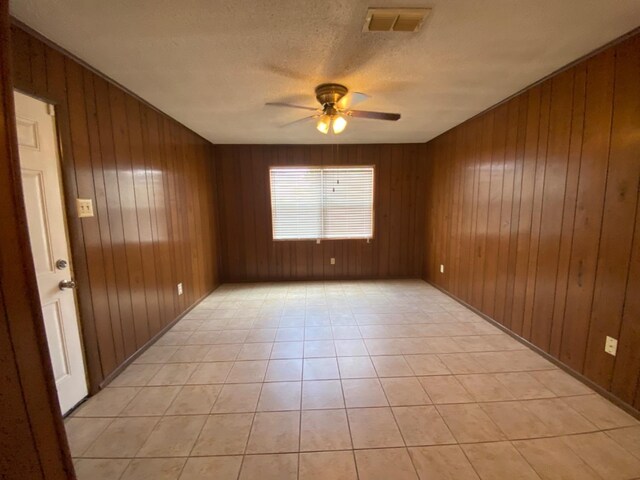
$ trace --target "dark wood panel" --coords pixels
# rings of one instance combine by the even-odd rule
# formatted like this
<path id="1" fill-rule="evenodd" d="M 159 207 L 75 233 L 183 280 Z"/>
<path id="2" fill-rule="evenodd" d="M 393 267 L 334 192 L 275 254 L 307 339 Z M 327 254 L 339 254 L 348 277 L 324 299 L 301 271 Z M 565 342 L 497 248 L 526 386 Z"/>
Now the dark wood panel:
<path id="1" fill-rule="evenodd" d="M 570 366 L 579 371 L 583 371 L 589 330 L 587 321 L 590 317 L 597 271 L 597 263 L 607 176 L 607 172 L 613 102 L 615 49 L 609 49 L 587 61 L 587 75 L 585 113 L 582 147 L 581 168 L 576 204 L 577 208 L 575 217 L 564 324 L 560 358 Z"/>
<path id="2" fill-rule="evenodd" d="M 400 145 L 280 146 L 239 146 L 223 145 L 214 147 L 219 170 L 218 184 L 220 203 L 221 239 L 223 278 L 227 281 L 362 278 L 420 277 L 423 251 L 424 215 L 424 176 L 423 145 Z M 375 238 L 369 243 L 363 240 L 326 240 L 317 245 L 315 241 L 272 241 L 272 234 L 268 168 L 274 165 L 375 165 Z M 330 258 L 336 258 L 336 265 L 330 265 Z"/>
<path id="3" fill-rule="evenodd" d="M 526 93 L 515 98 L 518 103 L 517 133 L 514 163 L 514 175 L 513 196 L 511 202 L 511 212 L 509 237 L 504 239 L 508 244 L 508 251 L 509 251 L 506 268 L 507 272 L 505 300 L 503 318 L 502 324 L 508 328 L 512 328 L 512 313 L 514 310 L 514 296 L 516 284 L 516 272 L 518 253 L 518 238 L 521 226 L 521 212 L 524 172 L 524 166 L 525 144 L 527 129 L 528 107 L 529 99 Z"/>
<path id="4" fill-rule="evenodd" d="M 533 312 L 536 276 L 538 265 L 538 259 L 543 198 L 543 191 L 545 183 L 547 156 L 551 94 L 551 81 L 542 83 L 542 87 L 538 133 L 538 139 L 535 154 L 536 162 L 533 195 L 533 203 L 529 247 L 527 272 L 525 296 L 522 329 L 522 334 L 527 338 L 531 338 L 531 333 L 533 326 Z"/>
<path id="5" fill-rule="evenodd" d="M 504 313 L 508 297 L 507 295 L 509 275 L 510 245 L 513 218 L 515 182 L 517 177 L 516 152 L 518 144 L 518 135 L 519 99 L 515 98 L 508 102 L 507 107 L 505 144 L 502 167 L 504 171 L 504 177 L 502 181 L 502 194 L 500 200 L 500 216 L 499 229 L 495 233 L 498 250 L 497 254 L 494 307 L 493 317 L 501 323 L 505 323 Z"/>
<path id="6" fill-rule="evenodd" d="M 548 79 L 499 106 L 459 126 L 427 143 L 427 163 L 424 277 L 493 318 L 636 408 L 640 405 L 640 337 L 638 300 L 640 260 L 638 237 L 640 177 L 639 151 L 640 107 L 640 35 L 635 35 Z M 606 335 L 620 339 L 617 358 L 603 352 Z M 445 274 L 438 273 L 440 264 L 445 265 Z"/>
<path id="7" fill-rule="evenodd" d="M 489 259 L 497 259 L 499 255 L 502 208 L 502 200 L 504 195 L 504 183 L 508 177 L 504 168 L 507 130 L 508 103 L 496 108 L 491 149 L 491 159 L 488 165 L 489 171 L 489 185 L 488 210 L 486 228 L 486 241 L 484 258 L 485 262 L 483 276 L 482 305 L 489 315 L 495 316 L 495 308 L 497 288 L 498 266 L 498 261 L 489 261 Z"/>
<path id="8" fill-rule="evenodd" d="M 580 168 L 582 149 L 582 138 L 584 123 L 586 80 L 586 64 L 575 66 L 573 103 L 567 173 L 563 206 L 563 214 L 559 248 L 557 273 L 551 329 L 550 354 L 559 358 L 562 339 L 567 292 L 573 235 L 573 226 L 577 205 L 576 201 L 579 181 Z"/>
<path id="9" fill-rule="evenodd" d="M 83 198 L 94 191 L 94 183 L 92 161 L 89 138 L 85 88 L 83 73 L 78 64 L 68 63 L 66 69 L 71 87 L 68 91 L 67 103 L 69 123 L 73 125 L 72 150 L 70 157 L 74 158 L 74 168 L 77 187 L 77 195 Z M 97 319 L 95 324 L 91 323 L 87 324 L 85 330 L 96 327 L 91 336 L 92 340 L 91 345 L 96 345 L 96 334 L 106 335 L 102 330 L 107 326 L 111 332 L 108 299 L 104 277 L 104 269 L 97 268 L 88 272 L 90 282 L 94 287 L 91 292 L 92 312 Z M 101 244 L 100 232 L 96 222 L 83 222 L 82 227 L 82 236 L 85 244 L 91 246 L 86 249 L 86 262 L 102 266 L 102 250 L 93 247 Z M 101 373 L 103 368 L 112 369 L 117 367 L 113 345 L 105 345 L 103 351 L 99 352 L 100 356 L 99 361 L 92 361 L 99 364 Z"/>
<path id="10" fill-rule="evenodd" d="M 75 277 L 79 282 L 78 295 L 91 389 L 95 393 L 103 380 L 144 346 L 158 333 L 219 284 L 216 181 L 211 144 L 173 120 L 77 62 L 69 56 L 15 25 L 12 29 L 14 80 L 19 90 L 55 103 L 57 127 L 62 147 L 62 166 Z M 75 215 L 75 197 L 92 198 L 96 216 L 80 220 Z M 183 283 L 185 295 L 177 296 L 177 283 Z"/>
<path id="11" fill-rule="evenodd" d="M 629 345 L 625 337 L 625 350 L 617 360 L 603 351 L 602 338 L 608 335 L 617 338 L 621 328 L 626 300 L 627 304 L 627 315 L 632 311 L 634 299 L 640 291 L 633 284 L 633 272 L 629 270 L 634 261 L 632 247 L 634 240 L 634 220 L 638 207 L 638 196 L 640 191 L 640 98 L 640 36 L 631 41 L 616 50 L 615 85 L 610 149 L 601 233 L 600 237 L 597 270 L 585 367 L 585 373 L 602 385 L 609 387 L 615 363 L 616 370 L 625 369 L 626 361 L 638 368 L 632 357 L 627 357 Z M 636 325 L 640 318 L 636 315 Z"/>
<path id="12" fill-rule="evenodd" d="M 0 378 L 0 478 L 9 480 L 42 479 L 62 480 L 75 478 L 56 396 L 52 370 L 48 360 L 45 334 L 27 229 L 26 215 L 22 198 L 22 188 L 15 127 L 8 2 L 3 2 L 0 7 L 0 220 L 3 230 L 0 240 L 0 360 L 2 367 Z M 39 52 L 34 70 L 42 72 L 42 52 Z"/>
<path id="13" fill-rule="evenodd" d="M 536 261 L 532 311 L 532 326 L 531 339 L 533 343 L 549 352 L 553 303 L 548 300 L 554 298 L 557 275 L 560 236 L 562 224 L 563 209 L 558 207 L 564 203 L 573 102 L 573 89 L 574 69 L 569 69 L 551 80 L 551 102 L 549 116 L 549 129 L 544 182 L 541 201 L 540 229 L 537 248 L 538 255 L 541 261 Z"/>

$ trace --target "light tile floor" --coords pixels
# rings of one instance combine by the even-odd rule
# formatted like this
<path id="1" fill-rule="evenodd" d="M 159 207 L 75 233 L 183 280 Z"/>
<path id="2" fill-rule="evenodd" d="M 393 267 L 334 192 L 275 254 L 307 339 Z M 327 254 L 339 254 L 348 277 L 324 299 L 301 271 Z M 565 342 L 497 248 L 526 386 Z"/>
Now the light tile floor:
<path id="1" fill-rule="evenodd" d="M 640 479 L 640 423 L 542 358 L 428 284 L 416 281 L 391 281 L 225 285 L 216 290 L 135 361 L 110 386 L 83 404 L 65 423 L 79 479 L 226 480 L 387 480 Z"/>

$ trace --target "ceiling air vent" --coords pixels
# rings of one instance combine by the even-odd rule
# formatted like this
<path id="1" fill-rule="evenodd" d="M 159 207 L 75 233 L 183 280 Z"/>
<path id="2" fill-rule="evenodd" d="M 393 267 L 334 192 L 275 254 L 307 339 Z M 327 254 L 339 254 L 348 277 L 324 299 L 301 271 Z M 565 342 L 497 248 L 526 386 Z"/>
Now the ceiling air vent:
<path id="1" fill-rule="evenodd" d="M 431 11 L 431 8 L 370 8 L 368 9 L 363 30 L 365 32 L 417 32 L 421 27 L 424 21 Z"/>

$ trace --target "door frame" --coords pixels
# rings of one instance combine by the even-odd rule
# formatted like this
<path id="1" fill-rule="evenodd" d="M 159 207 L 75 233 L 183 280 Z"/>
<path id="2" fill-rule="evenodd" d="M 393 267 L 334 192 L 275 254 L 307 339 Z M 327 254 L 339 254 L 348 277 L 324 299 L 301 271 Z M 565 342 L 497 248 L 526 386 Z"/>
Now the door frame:
<path id="1" fill-rule="evenodd" d="M 26 474 L 35 479 L 75 479 L 74 469 L 59 406 L 46 339 L 29 238 L 22 188 L 17 142 L 11 57 L 11 34 L 8 2 L 1 2 L 0 9 L 0 96 L 2 103 L 0 118 L 0 215 L 4 229 L 0 239 L 0 326 L 6 336 L 3 342 L 2 357 L 7 364 L 7 370 L 15 373 L 17 377 L 3 376 L 2 386 L 7 390 L 0 398 L 3 407 L 11 406 L 13 410 L 4 410 L 7 428 L 0 431 L 1 444 L 11 446 L 2 452 L 0 465 L 7 478 L 20 478 Z"/>

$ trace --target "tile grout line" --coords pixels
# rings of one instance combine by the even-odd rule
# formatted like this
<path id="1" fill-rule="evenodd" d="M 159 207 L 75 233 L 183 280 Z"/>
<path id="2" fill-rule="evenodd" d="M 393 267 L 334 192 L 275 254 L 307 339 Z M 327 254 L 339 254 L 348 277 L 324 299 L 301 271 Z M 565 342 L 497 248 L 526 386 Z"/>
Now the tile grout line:
<path id="1" fill-rule="evenodd" d="M 334 349 L 336 340 L 334 326 L 331 322 L 332 320 L 331 308 L 326 308 L 329 323 L 311 323 L 307 323 L 306 316 L 302 327 L 282 327 L 285 328 L 302 328 L 302 347 L 303 349 L 302 358 L 296 358 L 293 360 L 300 360 L 303 365 L 303 373 L 304 371 L 304 362 L 306 358 L 334 358 L 338 369 L 338 374 L 343 400 L 345 399 L 342 372 L 338 360 L 340 358 L 367 358 L 371 362 L 373 357 L 396 356 L 404 358 L 408 355 L 423 355 L 432 356 L 441 361 L 440 355 L 446 355 L 453 352 L 419 353 L 408 354 L 404 353 L 394 354 L 390 353 L 379 355 L 372 355 L 366 340 L 377 340 L 375 339 L 366 339 L 362 338 L 361 325 L 357 324 L 344 326 L 355 326 L 360 333 L 361 338 L 349 339 L 346 340 L 360 340 L 364 346 L 367 355 L 339 355 L 336 349 L 333 356 L 321 357 L 306 357 L 306 341 L 323 341 L 321 340 L 311 340 L 312 337 L 307 337 L 307 328 L 323 328 L 327 327 L 331 329 L 331 339 L 327 340 L 333 343 Z M 193 384 L 179 383 L 174 385 L 173 383 L 163 384 L 156 386 L 150 386 L 151 378 L 146 384 L 139 386 L 129 386 L 125 385 L 110 387 L 114 389 L 123 388 L 134 388 L 138 390 L 134 396 L 126 403 L 116 417 L 90 417 L 74 416 L 69 418 L 107 418 L 111 420 L 99 431 L 86 449 L 84 453 L 90 449 L 104 432 L 116 419 L 133 418 L 152 418 L 159 417 L 149 435 L 150 436 L 157 430 L 158 426 L 162 419 L 177 416 L 187 416 L 185 415 L 167 415 L 166 413 L 171 406 L 176 400 L 177 396 L 165 410 L 162 415 L 157 416 L 153 415 L 149 416 L 121 416 L 122 412 L 138 397 L 145 388 L 161 388 L 173 386 L 179 387 L 181 392 L 185 387 L 195 385 L 218 385 L 220 388 L 220 392 L 228 385 L 237 385 L 240 383 L 227 382 L 229 376 L 233 367 L 228 370 L 223 382 L 214 384 Z M 181 364 L 192 363 L 200 365 L 208 363 L 220 363 L 218 362 L 171 362 L 171 358 L 177 355 L 179 351 L 187 351 L 185 347 L 208 346 L 207 355 L 217 345 L 240 345 L 240 351 L 248 345 L 254 345 L 260 343 L 271 343 L 271 352 L 277 343 L 286 343 L 284 342 L 265 342 L 247 341 L 249 336 L 259 328 L 262 329 L 263 324 L 258 324 L 256 318 L 253 318 L 247 328 L 237 329 L 227 329 L 219 330 L 219 332 L 247 329 L 247 332 L 244 337 L 244 341 L 240 344 L 228 343 L 224 343 L 209 345 L 205 344 L 199 345 L 160 345 L 163 346 L 173 346 L 178 347 L 167 361 L 160 363 L 143 363 L 138 365 L 159 365 L 160 370 L 164 365 L 177 365 Z M 409 366 L 414 375 L 407 377 L 400 376 L 380 377 L 378 369 L 373 365 L 375 376 L 354 377 L 358 379 L 375 379 L 382 390 L 386 400 L 389 409 L 393 416 L 395 425 L 399 432 L 404 445 L 404 449 L 409 455 L 415 471 L 416 467 L 413 458 L 408 450 L 407 444 L 388 396 L 387 392 L 382 385 L 382 379 L 387 378 L 412 378 L 417 380 L 424 392 L 428 395 L 425 388 L 420 379 L 435 376 L 442 376 L 442 374 L 434 375 L 416 375 L 413 367 L 409 363 Z M 592 425 L 599 430 L 590 430 L 587 432 L 578 432 L 570 434 L 557 434 L 549 436 L 537 437 L 526 437 L 522 439 L 511 439 L 505 434 L 506 440 L 499 440 L 509 443 L 518 453 L 521 457 L 525 457 L 517 448 L 514 443 L 515 441 L 555 438 L 561 438 L 580 435 L 588 435 L 601 432 L 605 433 L 626 428 L 625 426 L 616 426 L 602 429 L 597 425 Z M 261 386 L 253 413 L 252 420 L 247 441 L 244 448 L 238 476 L 240 476 L 244 467 L 244 460 L 247 455 L 247 449 L 258 411 L 258 403 L 262 395 L 264 386 L 267 383 L 281 382 L 280 380 L 268 382 L 266 379 L 266 370 L 271 360 L 271 353 L 267 359 L 260 359 L 266 363 L 266 368 L 261 382 L 255 382 L 241 383 L 250 385 L 259 383 Z M 453 378 L 469 375 L 490 376 L 496 379 L 511 395 L 515 395 L 507 385 L 495 376 L 506 373 L 515 373 L 525 374 L 532 372 L 547 372 L 558 371 L 557 367 L 550 369 L 519 370 L 509 371 L 501 370 L 467 374 L 458 372 L 443 376 L 450 376 Z M 446 424 L 446 422 L 441 415 L 438 407 L 442 405 L 478 405 L 482 411 L 487 414 L 482 405 L 486 404 L 516 402 L 523 404 L 527 402 L 539 400 L 543 400 L 547 397 L 526 398 L 522 399 L 517 397 L 512 400 L 507 400 L 501 399 L 481 402 L 476 395 L 471 395 L 475 401 L 461 404 L 442 403 L 438 404 L 431 404 L 436 410 Z M 590 422 L 588 416 L 572 407 L 567 401 L 573 398 L 578 398 L 592 396 L 596 396 L 597 392 L 590 390 L 583 394 L 559 395 L 554 392 L 550 392 L 554 395 L 548 400 L 555 400 L 561 403 L 588 422 Z M 304 380 L 303 374 L 300 382 L 300 400 L 298 413 L 299 417 L 298 434 L 298 445 L 297 452 L 284 452 L 287 453 L 297 453 L 298 459 L 298 478 L 300 475 L 301 461 L 301 456 L 303 452 L 300 452 L 302 436 L 302 416 L 304 412 L 302 403 Z M 196 458 L 204 456 L 193 456 L 192 454 L 195 447 L 209 418 L 214 415 L 224 415 L 224 413 L 213 414 L 212 411 L 219 397 L 219 393 L 211 407 L 211 409 L 194 441 L 187 456 L 179 458 L 185 458 L 181 472 L 183 471 L 189 458 Z M 499 335 L 479 334 L 465 335 L 446 335 L 431 337 L 402 337 L 400 338 L 434 339 L 430 341 L 437 341 L 443 338 L 466 337 L 496 337 Z M 467 350 L 455 353 L 461 354 L 492 353 L 500 353 L 526 351 L 526 349 L 514 349 L 507 348 L 500 350 L 488 351 Z M 347 417 L 347 425 L 349 429 L 350 438 L 352 445 L 351 451 L 353 456 L 353 460 L 357 471 L 356 451 L 360 449 L 353 448 L 353 440 L 348 413 L 349 409 L 344 404 L 344 411 Z M 122 459 L 127 461 L 127 465 L 120 476 L 124 475 L 131 464 L 137 457 L 139 451 L 146 441 L 144 441 L 139 449 L 135 452 L 133 457 L 123 457 Z M 495 441 L 485 442 L 469 442 L 461 443 L 456 440 L 456 445 L 464 452 L 466 459 L 467 457 L 462 446 L 470 444 L 485 443 L 495 443 Z M 233 364 L 246 361 L 261 361 L 248 359 L 238 360 L 239 353 L 237 353 L 235 359 L 229 362 Z M 619 448 L 633 456 L 631 452 L 607 435 L 610 440 L 620 447 Z M 198 331 L 203 332 L 216 331 L 214 330 L 194 330 L 189 333 L 188 338 L 193 337 Z M 306 303 L 305 306 L 305 312 L 310 308 L 315 309 L 319 305 Z M 387 295 L 384 301 L 397 301 L 398 297 Z M 504 434 L 504 430 L 494 422 L 492 418 L 488 418 L 496 428 Z M 535 471 L 535 468 L 524 458 L 526 463 Z M 232 301 L 235 303 L 242 303 L 240 298 Z M 279 327 L 268 329 L 275 330 L 274 339 Z M 351 316 L 355 317 L 356 314 L 349 308 Z M 398 325 L 390 324 L 386 327 L 391 328 Z M 199 320 L 201 328 L 205 320 Z M 92 457 L 76 457 L 79 459 L 87 459 Z M 359 408 L 380 408 L 378 407 L 356 407 Z M 157 457 L 160 458 L 177 458 L 179 457 Z M 186 318 L 187 321 L 193 322 L 193 319 Z M 383 338 L 389 340 L 394 340 L 397 338 Z M 329 410 L 324 408 L 310 410 Z M 545 384 L 538 382 L 545 388 L 547 388 Z M 327 450 L 321 450 L 318 452 L 330 452 Z M 462 386 L 465 391 L 469 392 L 467 388 Z M 382 449 L 395 447 L 379 447 Z M 227 455 L 211 455 L 214 457 Z M 314 335 L 321 332 L 313 331 Z M 229 325 L 230 321 L 229 319 L 225 325 Z M 178 333 L 170 330 L 168 333 Z M 285 315 L 281 313 L 280 317 L 283 318 Z M 460 322 L 463 323 L 477 323 L 475 322 Z M 288 410 L 274 410 L 277 411 L 290 411 Z M 320 322 L 325 322 L 328 320 L 320 320 Z M 320 310 L 325 309 L 321 305 Z M 264 306 L 264 301 L 260 304 Z M 451 369 L 445 364 L 446 368 Z M 339 309 L 345 307 L 336 307 Z M 221 300 L 218 304 L 222 304 Z M 536 417 L 540 418 L 537 414 Z"/>
<path id="2" fill-rule="evenodd" d="M 351 421 L 347 407 L 346 402 L 346 398 L 344 393 L 344 389 L 341 378 L 339 379 L 340 391 L 341 391 L 345 414 L 347 421 L 347 425 L 349 432 L 351 447 L 352 456 L 357 479 L 360 479 L 360 475 L 358 465 L 352 430 L 351 425 Z M 354 315 L 350 308 L 351 315 Z M 366 351 L 366 344 L 365 349 Z"/>

